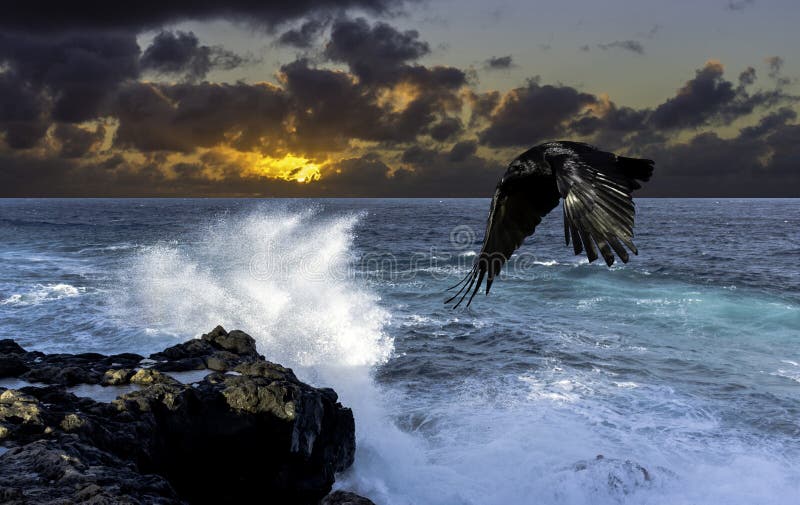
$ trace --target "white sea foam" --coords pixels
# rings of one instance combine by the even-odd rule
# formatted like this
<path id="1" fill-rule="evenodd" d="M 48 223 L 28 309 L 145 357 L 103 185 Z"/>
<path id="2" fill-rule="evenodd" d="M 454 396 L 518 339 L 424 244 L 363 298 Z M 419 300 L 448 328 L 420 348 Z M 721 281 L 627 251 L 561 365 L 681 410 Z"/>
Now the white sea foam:
<path id="1" fill-rule="evenodd" d="M 53 284 L 38 284 L 30 290 L 24 293 L 16 293 L 11 295 L 0 301 L 0 305 L 18 305 L 22 306 L 29 305 L 37 305 L 45 302 L 78 296 L 86 291 L 84 287 L 76 287 L 69 284 L 59 283 Z"/>

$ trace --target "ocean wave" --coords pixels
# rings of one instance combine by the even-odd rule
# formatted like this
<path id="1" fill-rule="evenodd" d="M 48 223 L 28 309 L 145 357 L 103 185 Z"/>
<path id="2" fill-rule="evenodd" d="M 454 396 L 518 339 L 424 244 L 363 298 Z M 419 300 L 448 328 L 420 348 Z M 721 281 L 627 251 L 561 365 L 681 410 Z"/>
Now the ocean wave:
<path id="1" fill-rule="evenodd" d="M 311 210 L 300 212 L 276 211 L 254 213 L 244 216 L 223 216 L 207 226 L 202 241 L 176 246 L 167 243 L 146 247 L 136 256 L 126 276 L 131 299 L 118 300 L 117 307 L 124 312 L 127 306 L 136 307 L 135 319 L 144 316 L 147 326 L 192 335 L 200 328 L 211 328 L 218 324 L 231 328 L 243 328 L 257 339 L 260 350 L 271 359 L 293 367 L 342 366 L 369 366 L 384 362 L 390 355 L 394 343 L 382 330 L 390 315 L 378 305 L 378 297 L 355 282 L 351 274 L 354 257 L 351 248 L 357 214 L 322 219 Z"/>
<path id="2" fill-rule="evenodd" d="M 83 287 L 76 287 L 69 284 L 61 283 L 55 284 L 37 284 L 34 288 L 27 292 L 13 294 L 0 301 L 0 305 L 17 305 L 21 306 L 32 305 L 36 305 L 47 302 L 79 296 L 87 290 Z"/>

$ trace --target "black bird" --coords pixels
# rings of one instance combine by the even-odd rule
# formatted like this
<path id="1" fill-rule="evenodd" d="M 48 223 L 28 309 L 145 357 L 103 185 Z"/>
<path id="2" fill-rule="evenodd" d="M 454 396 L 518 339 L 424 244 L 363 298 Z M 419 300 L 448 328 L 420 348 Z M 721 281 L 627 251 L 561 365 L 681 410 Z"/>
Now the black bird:
<path id="1" fill-rule="evenodd" d="M 560 198 L 564 198 L 563 211 L 565 241 L 568 246 L 571 240 L 576 255 L 585 250 L 589 261 L 597 259 L 596 245 L 608 266 L 614 263 L 614 252 L 625 264 L 630 259 L 624 245 L 635 254 L 639 252 L 632 241 L 635 210 L 631 192 L 641 187 L 638 181 L 648 181 L 653 173 L 653 160 L 626 157 L 603 151 L 589 144 L 567 141 L 556 141 L 535 146 L 514 159 L 498 183 L 492 200 L 482 247 L 470 272 L 450 290 L 461 286 L 457 293 L 445 303 L 459 299 L 453 308 L 458 307 L 472 290 L 466 306 L 468 307 L 486 277 L 486 295 L 504 264 L 527 236 L 531 235 L 544 216 L 557 206 Z"/>

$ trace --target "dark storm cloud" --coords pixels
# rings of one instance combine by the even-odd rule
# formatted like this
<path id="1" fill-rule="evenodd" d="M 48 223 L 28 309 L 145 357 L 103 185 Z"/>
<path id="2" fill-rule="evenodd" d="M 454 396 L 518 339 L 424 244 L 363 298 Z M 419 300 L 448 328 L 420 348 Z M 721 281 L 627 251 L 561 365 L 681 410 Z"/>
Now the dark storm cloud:
<path id="1" fill-rule="evenodd" d="M 13 149 L 21 149 L 33 147 L 46 133 L 48 125 L 43 116 L 45 105 L 40 94 L 23 81 L 13 70 L 0 73 L 0 134 L 3 134 L 6 144 Z"/>
<path id="2" fill-rule="evenodd" d="M 122 29 L 136 31 L 156 28 L 186 20 L 205 20 L 224 19 L 265 26 L 271 28 L 287 21 L 298 19 L 309 14 L 332 13 L 350 9 L 363 9 L 372 13 L 381 14 L 395 11 L 401 4 L 394 0 L 284 0 L 274 1 L 252 0 L 231 0 L 223 2 L 212 0 L 145 1 L 133 2 L 99 2 L 91 0 L 79 0 L 67 2 L 52 2 L 40 0 L 12 2 L 4 7 L 0 23 L 0 29 L 47 33 L 59 31 Z"/>
<path id="3" fill-rule="evenodd" d="M 644 54 L 644 49 L 643 45 L 639 42 L 634 40 L 621 40 L 603 44 L 598 44 L 597 47 L 604 50 L 616 49 L 620 49 L 638 54 Z"/>
<path id="4" fill-rule="evenodd" d="M 508 69 L 514 67 L 512 56 L 508 55 L 507 56 L 493 57 L 488 58 L 485 62 L 485 68 L 491 70 L 495 70 Z"/>
<path id="5" fill-rule="evenodd" d="M 229 70 L 237 67 L 246 62 L 244 58 L 219 46 L 213 47 L 201 45 L 196 35 L 191 32 L 171 32 L 165 31 L 157 34 L 152 43 L 143 53 L 140 61 L 142 70 L 151 71 L 161 74 L 183 75 L 189 80 L 198 80 L 203 78 L 213 69 Z"/>
<path id="6" fill-rule="evenodd" d="M 743 128 L 740 133 L 740 137 L 748 139 L 760 138 L 781 128 L 797 118 L 797 114 L 792 108 L 784 107 L 761 118 L 757 125 Z"/>
<path id="7" fill-rule="evenodd" d="M 463 128 L 461 121 L 457 118 L 447 117 L 430 127 L 430 135 L 434 140 L 442 142 L 452 138 L 453 137 L 462 132 Z"/>
<path id="8" fill-rule="evenodd" d="M 461 126 L 445 116 L 449 109 L 460 108 L 461 102 L 454 86 L 462 82 L 463 75 L 453 79 L 446 68 L 406 67 L 403 74 L 404 81 L 420 86 L 417 93 L 402 110 L 395 110 L 388 104 L 379 102 L 379 94 L 384 88 L 362 83 L 346 72 L 310 67 L 308 60 L 298 60 L 281 68 L 286 93 L 291 101 L 295 132 L 292 139 L 300 149 L 316 151 L 332 150 L 339 151 L 347 147 L 352 139 L 389 143 L 409 142 L 428 132 L 445 138 L 453 134 L 455 127 Z"/>
<path id="9" fill-rule="evenodd" d="M 633 155 L 656 159 L 657 175 L 642 191 L 642 196 L 729 197 L 763 196 L 784 197 L 800 197 L 800 125 L 792 124 L 796 119 L 796 112 L 787 108 L 783 108 L 763 116 L 756 125 L 742 128 L 737 135 L 726 137 L 712 131 L 699 133 L 684 141 L 675 142 L 657 132 L 648 130 L 632 135 L 620 149 Z"/>
<path id="10" fill-rule="evenodd" d="M 101 125 L 97 125 L 95 132 L 66 123 L 61 123 L 54 128 L 53 135 L 61 144 L 61 148 L 59 154 L 61 158 L 78 158 L 83 156 L 89 152 L 94 146 L 103 140 L 105 133 L 105 128 Z"/>
<path id="11" fill-rule="evenodd" d="M 404 193 L 424 197 L 456 197 L 473 196 L 490 197 L 498 177 L 502 174 L 505 163 L 483 158 L 469 152 L 471 148 L 463 144 L 457 156 L 452 156 L 452 150 L 435 150 L 427 149 L 415 156 L 409 156 L 407 150 L 400 161 L 409 169 L 404 178 Z"/>
<path id="12" fill-rule="evenodd" d="M 327 23 L 321 20 L 312 19 L 304 22 L 300 27 L 287 30 L 278 37 L 278 43 L 283 45 L 290 46 L 302 49 L 307 49 L 311 47 L 319 35 L 325 27 Z"/>
<path id="13" fill-rule="evenodd" d="M 585 138 L 590 137 L 592 142 L 610 149 L 615 149 L 625 144 L 627 136 L 633 133 L 643 134 L 649 131 L 646 122 L 650 111 L 621 106 L 610 103 L 602 115 L 585 114 L 572 121 L 568 127 L 568 131 Z"/>
<path id="14" fill-rule="evenodd" d="M 531 79 L 526 87 L 514 89 L 507 94 L 499 108 L 492 113 L 489 126 L 480 133 L 479 137 L 481 142 L 493 147 L 498 147 L 532 145 L 542 140 L 554 138 L 564 131 L 564 122 L 570 119 L 586 106 L 596 102 L 596 98 L 592 95 L 580 92 L 570 86 L 554 85 L 540 85 L 538 80 Z"/>
<path id="15" fill-rule="evenodd" d="M 164 85 L 141 83 L 132 83 L 121 90 L 113 106 L 113 114 L 119 121 L 115 142 L 116 147 L 137 149 L 144 152 L 155 151 L 191 152 L 199 147 L 211 147 L 223 143 L 239 149 L 269 149 L 282 141 L 284 136 L 282 123 L 288 112 L 288 101 L 282 90 L 267 84 L 217 84 L 213 83 Z"/>
<path id="16" fill-rule="evenodd" d="M 395 188 L 392 188 L 393 183 L 399 182 L 402 178 L 403 173 L 396 179 L 392 176 L 390 167 L 383 161 L 379 155 L 373 153 L 369 153 L 363 156 L 345 159 L 338 162 L 334 170 L 330 171 L 327 176 L 319 181 L 321 187 L 316 189 L 320 191 L 329 192 L 341 196 L 360 196 L 366 194 L 372 194 L 380 196 L 390 196 Z"/>
<path id="17" fill-rule="evenodd" d="M 768 152 L 768 147 L 765 143 L 738 138 L 734 140 L 721 138 L 715 132 L 705 132 L 695 136 L 688 142 L 659 148 L 651 147 L 652 155 L 659 160 L 659 167 L 664 175 L 695 175 L 699 176 L 720 175 L 735 175 L 747 173 L 760 165 L 759 159 Z"/>
<path id="18" fill-rule="evenodd" d="M 331 31 L 331 38 L 325 49 L 325 56 L 333 61 L 347 64 L 353 73 L 364 82 L 395 80 L 398 72 L 406 67 L 406 63 L 417 60 L 431 51 L 427 42 L 418 40 L 419 34 L 415 29 L 402 32 L 385 23 L 377 23 L 372 27 L 364 18 L 352 19 L 340 19 L 335 22 Z"/>
<path id="19" fill-rule="evenodd" d="M 677 94 L 660 105 L 653 111 L 650 121 L 654 127 L 666 130 L 697 127 L 708 124 L 728 124 L 740 117 L 750 114 L 757 108 L 773 106 L 797 101 L 797 97 L 785 93 L 779 89 L 749 93 L 746 88 L 755 81 L 755 73 L 750 67 L 740 74 L 738 87 L 723 77 L 724 68 L 719 62 L 709 61 L 704 67 L 696 71 L 696 76 L 679 89 Z"/>
<path id="20" fill-rule="evenodd" d="M 400 160 L 404 163 L 419 165 L 425 165 L 431 163 L 435 157 L 436 151 L 432 149 L 426 148 L 419 145 L 414 145 L 403 151 Z"/>
<path id="21" fill-rule="evenodd" d="M 457 143 L 453 146 L 448 154 L 448 160 L 452 162 L 460 162 L 475 154 L 477 150 L 477 141 L 473 140 L 465 140 Z"/>
<path id="22" fill-rule="evenodd" d="M 501 93 L 497 91 L 491 91 L 480 93 L 472 91 L 467 92 L 467 100 L 470 105 L 470 126 L 474 126 L 489 119 L 499 104 L 501 99 Z"/>
<path id="23" fill-rule="evenodd" d="M 712 132 L 699 133 L 686 142 L 670 145 L 662 143 L 648 145 L 648 154 L 657 160 L 658 178 L 654 178 L 645 190 L 646 194 L 659 195 L 678 194 L 688 196 L 742 196 L 765 195 L 789 197 L 800 197 L 800 125 L 788 123 L 796 119 L 796 113 L 788 109 L 781 109 L 762 118 L 758 125 L 741 129 L 738 135 L 730 138 L 723 138 Z"/>
<path id="24" fill-rule="evenodd" d="M 154 6 L 155 13 L 135 13 L 125 20 L 126 6 L 114 18 L 117 25 L 101 27 L 94 15 L 45 20 L 55 30 L 45 35 L 41 24 L 24 31 L 21 16 L 0 19 L 0 42 L 0 193 L 7 195 L 156 195 L 385 196 L 489 196 L 512 150 L 566 135 L 658 160 L 659 178 L 652 187 L 657 195 L 681 190 L 677 179 L 746 177 L 749 183 L 767 173 L 782 180 L 779 190 L 797 181 L 800 129 L 782 71 L 783 59 L 767 58 L 772 89 L 755 90 L 756 72 L 752 67 L 727 80 L 719 63 L 709 62 L 670 99 L 651 108 L 632 109 L 566 85 L 531 81 L 507 93 L 477 90 L 474 71 L 422 63 L 432 50 L 415 30 L 401 30 L 386 23 L 346 18 L 340 7 L 360 5 L 385 13 L 396 2 L 295 2 L 291 4 L 235 2 L 222 6 L 201 1 L 191 13 L 183 8 Z M 200 82 L 210 71 L 242 65 L 242 58 L 220 47 L 206 46 L 192 33 L 161 31 L 142 53 L 135 34 L 144 27 L 162 29 L 165 21 L 225 18 L 283 30 L 276 43 L 303 49 L 317 47 L 314 64 L 302 58 L 282 66 L 277 74 L 278 85 Z M 288 152 L 310 159 L 321 166 L 322 179 L 307 185 L 255 175 L 251 163 L 258 153 L 279 158 Z M 732 138 L 704 130 L 711 126 L 729 125 L 738 118 L 748 125 Z M 140 81 L 143 75 L 164 74 L 183 82 L 152 83 Z M 641 53 L 626 40 L 604 46 Z M 494 66 L 513 66 L 512 58 L 500 56 Z M 757 122 L 749 115 L 767 110 Z M 330 41 L 319 44 L 330 28 Z M 716 186 L 710 185 L 706 194 L 715 194 Z"/>
<path id="25" fill-rule="evenodd" d="M 371 90 L 361 88 L 348 73 L 310 67 L 306 60 L 298 60 L 281 68 L 285 89 L 290 97 L 293 110 L 297 111 L 295 118 L 295 128 L 298 141 L 304 140 L 308 143 L 303 147 L 312 151 L 341 150 L 345 148 L 351 139 L 366 136 L 384 137 L 386 133 L 381 120 L 387 119 L 383 114 L 384 110 L 374 103 L 375 99 Z M 403 132 L 397 132 L 401 138 L 407 135 Z"/>
<path id="26" fill-rule="evenodd" d="M 46 91 L 53 101 L 51 115 L 54 120 L 69 122 L 82 122 L 97 117 L 111 94 L 121 82 L 138 77 L 139 70 L 138 59 L 140 51 L 133 34 L 104 32 L 43 37 L 12 33 L 0 34 L 0 63 L 5 64 L 22 85 L 38 92 Z"/>
<path id="27" fill-rule="evenodd" d="M 666 129 L 694 127 L 703 124 L 724 106 L 733 101 L 736 96 L 736 91 L 733 84 L 723 78 L 723 66 L 716 62 L 708 62 L 703 68 L 696 71 L 696 76 L 690 80 L 680 89 L 675 97 L 671 98 L 657 107 L 652 116 L 652 122 L 656 127 Z"/>

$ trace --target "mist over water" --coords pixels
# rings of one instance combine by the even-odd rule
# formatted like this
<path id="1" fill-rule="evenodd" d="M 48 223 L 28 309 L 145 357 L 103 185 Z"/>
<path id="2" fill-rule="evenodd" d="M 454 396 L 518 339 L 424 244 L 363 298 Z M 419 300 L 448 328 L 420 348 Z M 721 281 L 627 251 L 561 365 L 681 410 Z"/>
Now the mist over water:
<path id="1" fill-rule="evenodd" d="M 484 200 L 334 200 L 318 201 L 158 200 L 94 201 L 5 201 L 0 203 L 0 257 L 8 267 L 0 273 L 0 324 L 25 347 L 49 351 L 152 352 L 220 325 L 249 332 L 267 358 L 293 368 L 302 380 L 335 388 L 344 404 L 353 408 L 357 427 L 356 465 L 337 480 L 337 485 L 366 494 L 379 504 L 708 504 L 794 503 L 800 494 L 800 275 L 795 264 L 800 250 L 800 201 L 641 200 L 636 241 L 641 253 L 627 265 L 591 265 L 564 247 L 559 212 L 548 217 L 487 298 L 479 295 L 468 311 L 444 307 L 445 288 L 457 282 L 474 258 L 489 202 Z"/>

